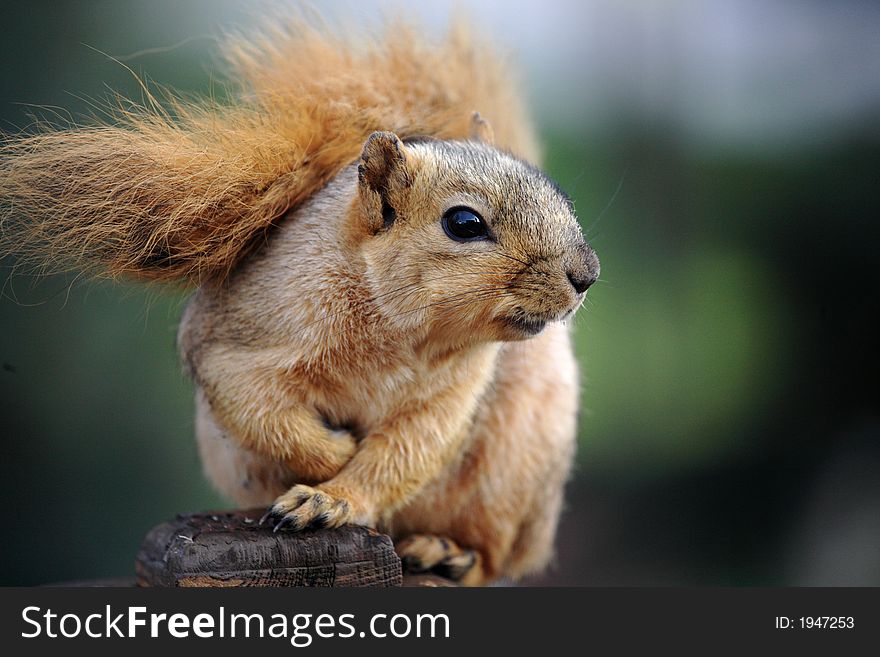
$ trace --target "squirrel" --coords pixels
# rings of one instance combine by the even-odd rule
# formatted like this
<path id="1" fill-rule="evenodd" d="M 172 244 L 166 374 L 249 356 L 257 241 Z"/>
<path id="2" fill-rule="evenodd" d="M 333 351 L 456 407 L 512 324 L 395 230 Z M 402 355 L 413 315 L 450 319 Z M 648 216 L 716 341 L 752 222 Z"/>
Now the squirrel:
<path id="1" fill-rule="evenodd" d="M 570 199 L 538 166 L 537 142 L 504 58 L 458 23 L 441 43 L 430 43 L 409 25 L 393 22 L 375 42 L 360 42 L 292 16 L 253 35 L 228 37 L 225 50 L 234 86 L 231 101 L 158 99 L 144 86 L 144 103 L 120 103 L 114 122 L 7 137 L 0 156 L 0 192 L 4 249 L 35 258 L 43 268 L 73 267 L 93 274 L 182 284 L 195 289 L 182 314 L 177 343 L 183 362 L 195 385 L 197 443 L 206 473 L 215 486 L 240 506 L 269 506 L 264 520 L 283 532 L 356 523 L 390 534 L 406 570 L 434 572 L 472 586 L 540 571 L 550 560 L 574 450 L 579 391 L 568 323 L 599 274 L 599 260 L 582 233 Z"/>

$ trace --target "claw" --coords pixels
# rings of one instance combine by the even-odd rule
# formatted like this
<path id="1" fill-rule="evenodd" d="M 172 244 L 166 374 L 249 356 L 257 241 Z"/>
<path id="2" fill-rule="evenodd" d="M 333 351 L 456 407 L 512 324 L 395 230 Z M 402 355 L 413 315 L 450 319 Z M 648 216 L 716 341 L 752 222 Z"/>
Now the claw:
<path id="1" fill-rule="evenodd" d="M 280 521 L 275 524 L 273 531 L 277 533 L 280 529 L 293 525 L 297 525 L 297 520 L 295 516 L 288 515 L 283 517 Z M 295 526 L 292 528 L 296 529 L 299 528 Z"/>
<path id="2" fill-rule="evenodd" d="M 274 507 L 270 507 L 264 515 L 260 519 L 258 523 L 260 525 L 264 525 L 266 521 L 273 517 L 277 515 Z"/>
<path id="3" fill-rule="evenodd" d="M 320 529 L 326 527 L 330 517 L 328 513 L 322 513 L 314 518 L 308 526 L 310 528 L 316 529 Z"/>

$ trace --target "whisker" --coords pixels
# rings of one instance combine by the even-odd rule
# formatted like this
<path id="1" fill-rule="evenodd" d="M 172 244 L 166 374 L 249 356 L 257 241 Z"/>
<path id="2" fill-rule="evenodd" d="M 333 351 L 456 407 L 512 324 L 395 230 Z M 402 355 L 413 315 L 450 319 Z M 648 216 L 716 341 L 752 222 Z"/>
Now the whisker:
<path id="1" fill-rule="evenodd" d="M 530 267 L 531 263 L 526 262 L 508 254 L 497 252 L 496 254 L 513 261 L 521 264 L 526 267 Z"/>
<path id="2" fill-rule="evenodd" d="M 351 313 L 351 307 L 347 307 L 337 311 L 327 314 L 300 327 L 295 335 L 300 335 L 310 328 L 330 320 L 340 315 L 345 315 Z M 464 299 L 468 295 L 487 290 L 487 288 L 474 288 L 436 303 L 450 302 Z M 431 308 L 431 304 L 428 305 L 408 312 L 414 312 L 423 309 Z M 411 294 L 421 290 L 409 290 L 404 294 Z M 508 289 L 508 285 L 502 288 L 488 288 L 488 290 L 499 289 Z"/>
<path id="3" fill-rule="evenodd" d="M 492 295 L 501 292 L 511 292 L 520 289 L 530 289 L 538 291 L 542 289 L 536 286 L 532 287 L 527 287 L 515 284 L 509 284 L 490 287 L 478 287 L 464 290 L 456 294 L 417 308 L 408 310 L 402 312 L 407 313 L 418 311 L 439 305 L 453 303 L 467 299 L 479 299 L 481 295 L 487 294 Z M 392 315 L 389 317 L 394 317 L 398 315 Z"/>
<path id="4" fill-rule="evenodd" d="M 385 297 L 412 286 L 417 286 L 428 282 L 432 282 L 448 278 L 447 274 L 428 279 L 421 279 L 395 289 L 372 297 L 374 299 L 384 298 Z M 509 273 L 505 271 L 496 272 L 485 270 L 480 271 L 459 272 L 455 274 L 455 276 L 464 275 L 484 275 L 488 273 Z"/>
<path id="5" fill-rule="evenodd" d="M 588 234 L 596 228 L 606 213 L 614 203 L 618 195 L 621 190 L 627 174 L 625 170 L 619 181 L 617 187 L 610 200 L 589 227 L 585 230 L 585 234 Z"/>
<path id="6" fill-rule="evenodd" d="M 376 308 L 368 308 L 378 299 L 390 298 L 397 294 L 400 299 L 427 291 L 423 284 L 449 277 L 444 275 L 407 283 L 387 292 L 365 298 L 361 306 L 368 306 L 364 316 L 377 315 L 377 319 L 393 319 L 401 316 L 463 301 L 482 301 L 501 297 L 519 290 L 542 291 L 540 286 L 519 281 L 511 281 L 505 284 L 488 287 L 480 286 L 471 287 L 451 296 L 395 314 L 385 315 L 376 312 Z M 352 313 L 352 306 L 347 304 L 345 308 L 324 315 L 299 327 L 294 335 L 300 335 L 313 328 L 325 325 L 335 318 Z M 521 273 L 517 270 L 503 269 L 479 269 L 460 272 L 456 272 L 455 276 L 477 276 L 490 274 L 511 275 Z M 338 331 L 328 334 L 326 338 L 335 337 L 348 331 L 352 328 L 343 326 Z M 421 271 L 421 265 L 413 263 L 412 267 Z M 523 262 L 510 256 L 511 261 Z M 407 274 L 401 274 L 398 278 L 405 278 Z"/>

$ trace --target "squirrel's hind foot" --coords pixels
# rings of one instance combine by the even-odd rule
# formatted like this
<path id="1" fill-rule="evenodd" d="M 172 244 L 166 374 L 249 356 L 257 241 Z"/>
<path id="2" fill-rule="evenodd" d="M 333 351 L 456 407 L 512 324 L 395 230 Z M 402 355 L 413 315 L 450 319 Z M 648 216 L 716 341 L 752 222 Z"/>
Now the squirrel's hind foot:
<path id="1" fill-rule="evenodd" d="M 403 563 L 404 571 L 412 573 L 430 572 L 461 583 L 473 583 L 478 578 L 480 557 L 476 551 L 462 548 L 449 538 L 433 535 L 415 534 L 407 537 L 396 543 L 395 548 Z"/>

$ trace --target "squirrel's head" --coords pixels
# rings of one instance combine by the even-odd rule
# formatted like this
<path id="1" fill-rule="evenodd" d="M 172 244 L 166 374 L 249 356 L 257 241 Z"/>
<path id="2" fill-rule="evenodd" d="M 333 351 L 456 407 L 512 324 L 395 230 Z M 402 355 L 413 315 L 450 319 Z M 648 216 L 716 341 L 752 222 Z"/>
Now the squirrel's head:
<path id="1" fill-rule="evenodd" d="M 358 171 L 359 194 L 351 218 L 359 227 L 359 246 L 365 261 L 371 291 L 384 316 L 404 328 L 422 327 L 453 342 L 524 339 L 540 333 L 548 322 L 566 319 L 580 306 L 590 286 L 599 276 L 599 260 L 585 240 L 569 199 L 542 171 L 482 141 L 401 140 L 392 132 L 375 132 L 366 141 Z M 477 136 L 490 139 L 491 132 L 484 122 L 475 122 Z"/>

